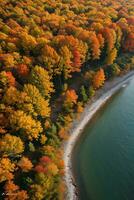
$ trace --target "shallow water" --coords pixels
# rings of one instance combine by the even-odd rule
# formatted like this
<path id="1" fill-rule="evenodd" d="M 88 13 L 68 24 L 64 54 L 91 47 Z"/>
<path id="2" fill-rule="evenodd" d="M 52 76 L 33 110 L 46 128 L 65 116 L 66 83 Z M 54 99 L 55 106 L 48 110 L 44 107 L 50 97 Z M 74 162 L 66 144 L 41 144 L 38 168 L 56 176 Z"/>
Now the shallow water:
<path id="1" fill-rule="evenodd" d="M 125 88 L 125 86 L 115 95 L 103 107 L 85 129 L 81 137 L 74 150 L 73 157 L 73 165 L 74 173 L 78 187 L 80 200 L 134 200 L 134 78 Z"/>

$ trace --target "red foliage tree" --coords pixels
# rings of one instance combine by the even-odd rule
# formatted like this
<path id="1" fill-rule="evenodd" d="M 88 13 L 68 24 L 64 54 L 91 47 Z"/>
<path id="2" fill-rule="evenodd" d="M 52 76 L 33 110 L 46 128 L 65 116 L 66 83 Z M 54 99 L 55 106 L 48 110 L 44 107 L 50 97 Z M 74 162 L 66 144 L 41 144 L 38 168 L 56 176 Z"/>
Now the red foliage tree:
<path id="1" fill-rule="evenodd" d="M 18 66 L 17 70 L 19 75 L 23 76 L 27 76 L 29 72 L 29 69 L 26 64 L 22 64 L 18 65 Z"/>

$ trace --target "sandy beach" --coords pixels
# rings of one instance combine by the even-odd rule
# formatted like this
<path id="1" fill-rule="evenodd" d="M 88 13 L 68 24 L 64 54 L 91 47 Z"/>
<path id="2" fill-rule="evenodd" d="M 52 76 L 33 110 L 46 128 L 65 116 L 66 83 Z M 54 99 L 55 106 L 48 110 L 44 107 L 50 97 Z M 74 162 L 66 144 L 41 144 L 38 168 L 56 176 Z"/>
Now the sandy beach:
<path id="1" fill-rule="evenodd" d="M 65 164 L 65 174 L 64 178 L 67 189 L 66 194 L 64 195 L 66 195 L 65 199 L 68 200 L 75 200 L 79 198 L 77 198 L 75 182 L 72 172 L 72 170 L 71 155 L 74 147 L 78 139 L 87 123 L 88 123 L 93 116 L 106 101 L 115 93 L 122 87 L 125 87 L 128 82 L 133 78 L 134 78 L 134 71 L 131 71 L 125 75 L 118 77 L 106 82 L 105 83 L 104 87 L 98 90 L 95 95 L 86 105 L 83 112 L 81 114 L 79 119 L 74 120 L 72 127 L 69 132 L 70 136 L 68 140 L 66 142 L 65 141 L 63 146 L 64 150 L 64 159 L 63 157 Z"/>

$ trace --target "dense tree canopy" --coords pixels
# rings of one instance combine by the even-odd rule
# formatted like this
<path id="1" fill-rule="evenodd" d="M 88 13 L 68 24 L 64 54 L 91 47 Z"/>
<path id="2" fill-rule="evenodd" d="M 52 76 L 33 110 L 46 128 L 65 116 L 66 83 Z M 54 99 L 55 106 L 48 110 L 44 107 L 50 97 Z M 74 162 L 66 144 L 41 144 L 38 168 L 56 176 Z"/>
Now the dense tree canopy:
<path id="1" fill-rule="evenodd" d="M 0 191 L 0 199 L 27 199 L 36 200 L 51 199 L 60 200 L 64 199 L 64 185 L 62 177 L 64 174 L 64 162 L 62 161 L 63 153 L 61 149 L 61 145 L 63 140 L 68 138 L 68 131 L 73 120 L 78 116 L 76 112 L 81 113 L 86 102 L 95 95 L 96 90 L 103 86 L 105 80 L 122 74 L 133 68 L 134 64 L 134 4 L 133 0 L 126 1 L 126 0 L 57 0 L 1 0 L 0 3 L 0 180 L 1 186 Z M 16 196 L 1 196 L 3 192 L 9 192 L 11 191 L 15 192 Z"/>

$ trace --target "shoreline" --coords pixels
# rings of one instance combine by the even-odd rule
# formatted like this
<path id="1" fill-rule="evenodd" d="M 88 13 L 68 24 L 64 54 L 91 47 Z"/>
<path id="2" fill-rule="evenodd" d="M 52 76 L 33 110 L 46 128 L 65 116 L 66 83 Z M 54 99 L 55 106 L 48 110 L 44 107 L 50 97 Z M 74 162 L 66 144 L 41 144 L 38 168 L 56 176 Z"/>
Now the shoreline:
<path id="1" fill-rule="evenodd" d="M 85 127 L 89 122 L 97 111 L 99 110 L 101 106 L 105 104 L 106 101 L 122 87 L 130 81 L 134 76 L 134 71 L 131 71 L 126 74 L 115 78 L 106 82 L 105 83 L 103 87 L 96 92 L 95 96 L 91 99 L 89 101 L 84 108 L 83 112 L 80 114 L 80 118 L 73 121 L 71 129 L 69 131 L 69 139 L 66 141 L 65 141 L 63 145 L 64 153 L 63 159 L 65 164 L 65 172 L 64 179 L 66 186 L 67 190 L 66 188 L 65 199 L 68 200 L 76 200 L 77 198 L 76 190 L 76 186 L 72 170 L 72 164 L 71 160 L 73 149 L 78 139 L 83 131 Z"/>

